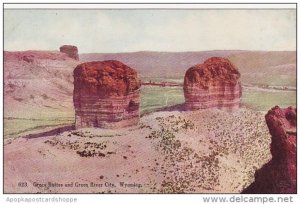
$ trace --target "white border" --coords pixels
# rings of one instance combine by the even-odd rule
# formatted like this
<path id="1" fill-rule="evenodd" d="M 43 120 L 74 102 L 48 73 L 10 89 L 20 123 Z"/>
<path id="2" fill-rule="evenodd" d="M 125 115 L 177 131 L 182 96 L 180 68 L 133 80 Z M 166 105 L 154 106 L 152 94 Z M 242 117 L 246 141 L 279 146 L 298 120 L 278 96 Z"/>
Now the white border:
<path id="1" fill-rule="evenodd" d="M 238 4 L 173 4 L 135 4 L 137 3 L 131 4 L 97 4 L 91 3 L 93 4 L 4 4 L 4 9 L 58 9 L 56 8 L 65 9 L 146 9 L 203 9 L 208 9 L 212 8 L 215 9 L 219 8 L 228 9 L 296 9 L 296 4 Z"/>

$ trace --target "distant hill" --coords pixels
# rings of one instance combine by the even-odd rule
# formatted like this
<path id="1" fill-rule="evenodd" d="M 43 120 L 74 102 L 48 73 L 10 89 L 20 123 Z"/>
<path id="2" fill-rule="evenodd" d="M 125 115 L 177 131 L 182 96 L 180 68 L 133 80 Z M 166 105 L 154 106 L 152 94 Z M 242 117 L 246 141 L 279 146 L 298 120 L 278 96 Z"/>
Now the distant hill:
<path id="1" fill-rule="evenodd" d="M 121 61 L 126 64 L 135 69 L 140 73 L 142 77 L 162 77 L 181 78 L 184 74 L 186 69 L 196 64 L 201 63 L 208 58 L 213 56 L 226 57 L 230 55 L 245 52 L 243 51 L 213 51 L 191 52 L 152 52 L 145 51 L 141 52 L 123 53 L 112 54 L 114 53 L 108 54 L 95 53 L 81 54 L 80 57 L 80 61 L 95 61 L 110 60 L 112 59 Z"/>
<path id="2" fill-rule="evenodd" d="M 252 52 L 247 52 L 236 54 L 229 56 L 229 59 L 237 66 L 241 73 L 241 78 L 243 83 L 247 83 L 261 85 L 274 85 L 280 86 L 280 85 L 296 87 L 296 52 L 292 51 L 280 51 L 268 52 L 254 51 Z"/>
<path id="3" fill-rule="evenodd" d="M 142 52 L 122 53 L 89 53 L 80 55 L 80 61 L 93 61 L 114 60 L 118 60 L 136 69 L 139 73 L 141 77 L 159 77 L 183 79 L 186 70 L 193 65 L 201 63 L 208 58 L 214 56 L 223 57 L 227 57 L 235 64 L 242 74 L 242 81 L 246 83 L 262 85 L 261 84 L 277 85 L 296 86 L 296 52 L 292 51 L 251 51 L 229 50 L 223 51 L 212 51 L 190 52 L 150 52 L 146 51 Z"/>

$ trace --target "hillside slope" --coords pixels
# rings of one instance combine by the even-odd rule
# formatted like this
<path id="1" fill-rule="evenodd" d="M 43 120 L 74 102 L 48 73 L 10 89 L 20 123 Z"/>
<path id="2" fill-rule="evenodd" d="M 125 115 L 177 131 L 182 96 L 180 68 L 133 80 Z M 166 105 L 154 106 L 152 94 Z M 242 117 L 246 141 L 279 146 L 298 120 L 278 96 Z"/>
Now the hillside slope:
<path id="1" fill-rule="evenodd" d="M 95 128 L 88 128 L 66 132 L 46 137 L 9 139 L 5 141 L 4 152 L 5 167 L 4 188 L 6 193 L 239 193 L 254 180 L 254 171 L 270 160 L 270 153 L 269 149 L 270 137 L 264 118 L 264 114 L 246 109 L 240 109 L 234 113 L 230 113 L 218 110 L 208 110 L 185 112 L 157 112 L 142 117 L 139 126 L 120 129 L 110 130 Z M 76 182 L 85 185 L 76 187 L 52 187 L 34 186 L 33 182 L 42 184 L 46 181 L 61 184 Z M 17 187 L 18 181 L 27 182 L 28 188 Z M 121 182 L 132 184 L 131 187 L 122 187 Z M 104 185 L 106 181 L 114 185 Z"/>
<path id="2" fill-rule="evenodd" d="M 41 126 L 46 124 L 50 125 L 61 124 L 74 119 L 70 118 L 73 114 L 72 98 L 73 92 L 73 70 L 79 62 L 70 58 L 65 54 L 54 51 L 25 51 L 23 52 L 4 52 L 4 100 L 5 134 L 9 134 L 18 132 L 18 129 L 29 129 L 35 126 Z"/>

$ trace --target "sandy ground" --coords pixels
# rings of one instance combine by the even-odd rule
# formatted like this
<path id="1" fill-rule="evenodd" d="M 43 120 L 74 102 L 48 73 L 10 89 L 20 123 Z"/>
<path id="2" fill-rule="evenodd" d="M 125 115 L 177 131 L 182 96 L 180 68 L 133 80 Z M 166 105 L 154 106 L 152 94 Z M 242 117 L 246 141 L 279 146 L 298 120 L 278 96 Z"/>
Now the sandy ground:
<path id="1" fill-rule="evenodd" d="M 271 155 L 269 150 L 270 136 L 262 113 L 256 112 L 246 109 L 241 109 L 232 113 L 215 110 L 204 110 L 189 112 L 158 112 L 142 117 L 138 126 L 115 130 L 94 129 L 90 128 L 66 132 L 58 135 L 28 139 L 24 138 L 10 139 L 5 140 L 4 153 L 4 193 L 11 193 L 162 193 L 239 193 L 254 180 L 254 171 L 270 160 Z"/>

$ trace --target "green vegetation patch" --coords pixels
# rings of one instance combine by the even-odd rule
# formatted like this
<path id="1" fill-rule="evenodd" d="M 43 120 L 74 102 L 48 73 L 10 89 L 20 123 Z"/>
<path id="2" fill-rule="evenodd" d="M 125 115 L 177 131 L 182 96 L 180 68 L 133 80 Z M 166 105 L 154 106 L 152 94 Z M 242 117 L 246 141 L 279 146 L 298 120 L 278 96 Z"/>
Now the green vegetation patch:
<path id="1" fill-rule="evenodd" d="M 269 110 L 276 105 L 280 106 L 281 107 L 296 106 L 296 93 L 295 91 L 269 92 L 264 91 L 248 90 L 244 90 L 243 93 L 242 97 L 241 104 L 249 108 L 259 111 L 267 111 Z"/>
<path id="2" fill-rule="evenodd" d="M 4 118 L 4 138 L 14 138 L 19 136 L 20 134 L 33 131 L 40 130 L 51 127 L 57 127 L 74 123 L 74 119 L 72 118 L 51 119 L 33 119 L 13 118 Z"/>
<path id="3" fill-rule="evenodd" d="M 147 112 L 151 112 L 159 108 L 164 107 L 170 106 L 182 103 L 184 102 L 184 97 L 182 87 L 164 87 L 146 86 L 142 86 L 141 91 L 141 112 L 143 113 Z"/>

